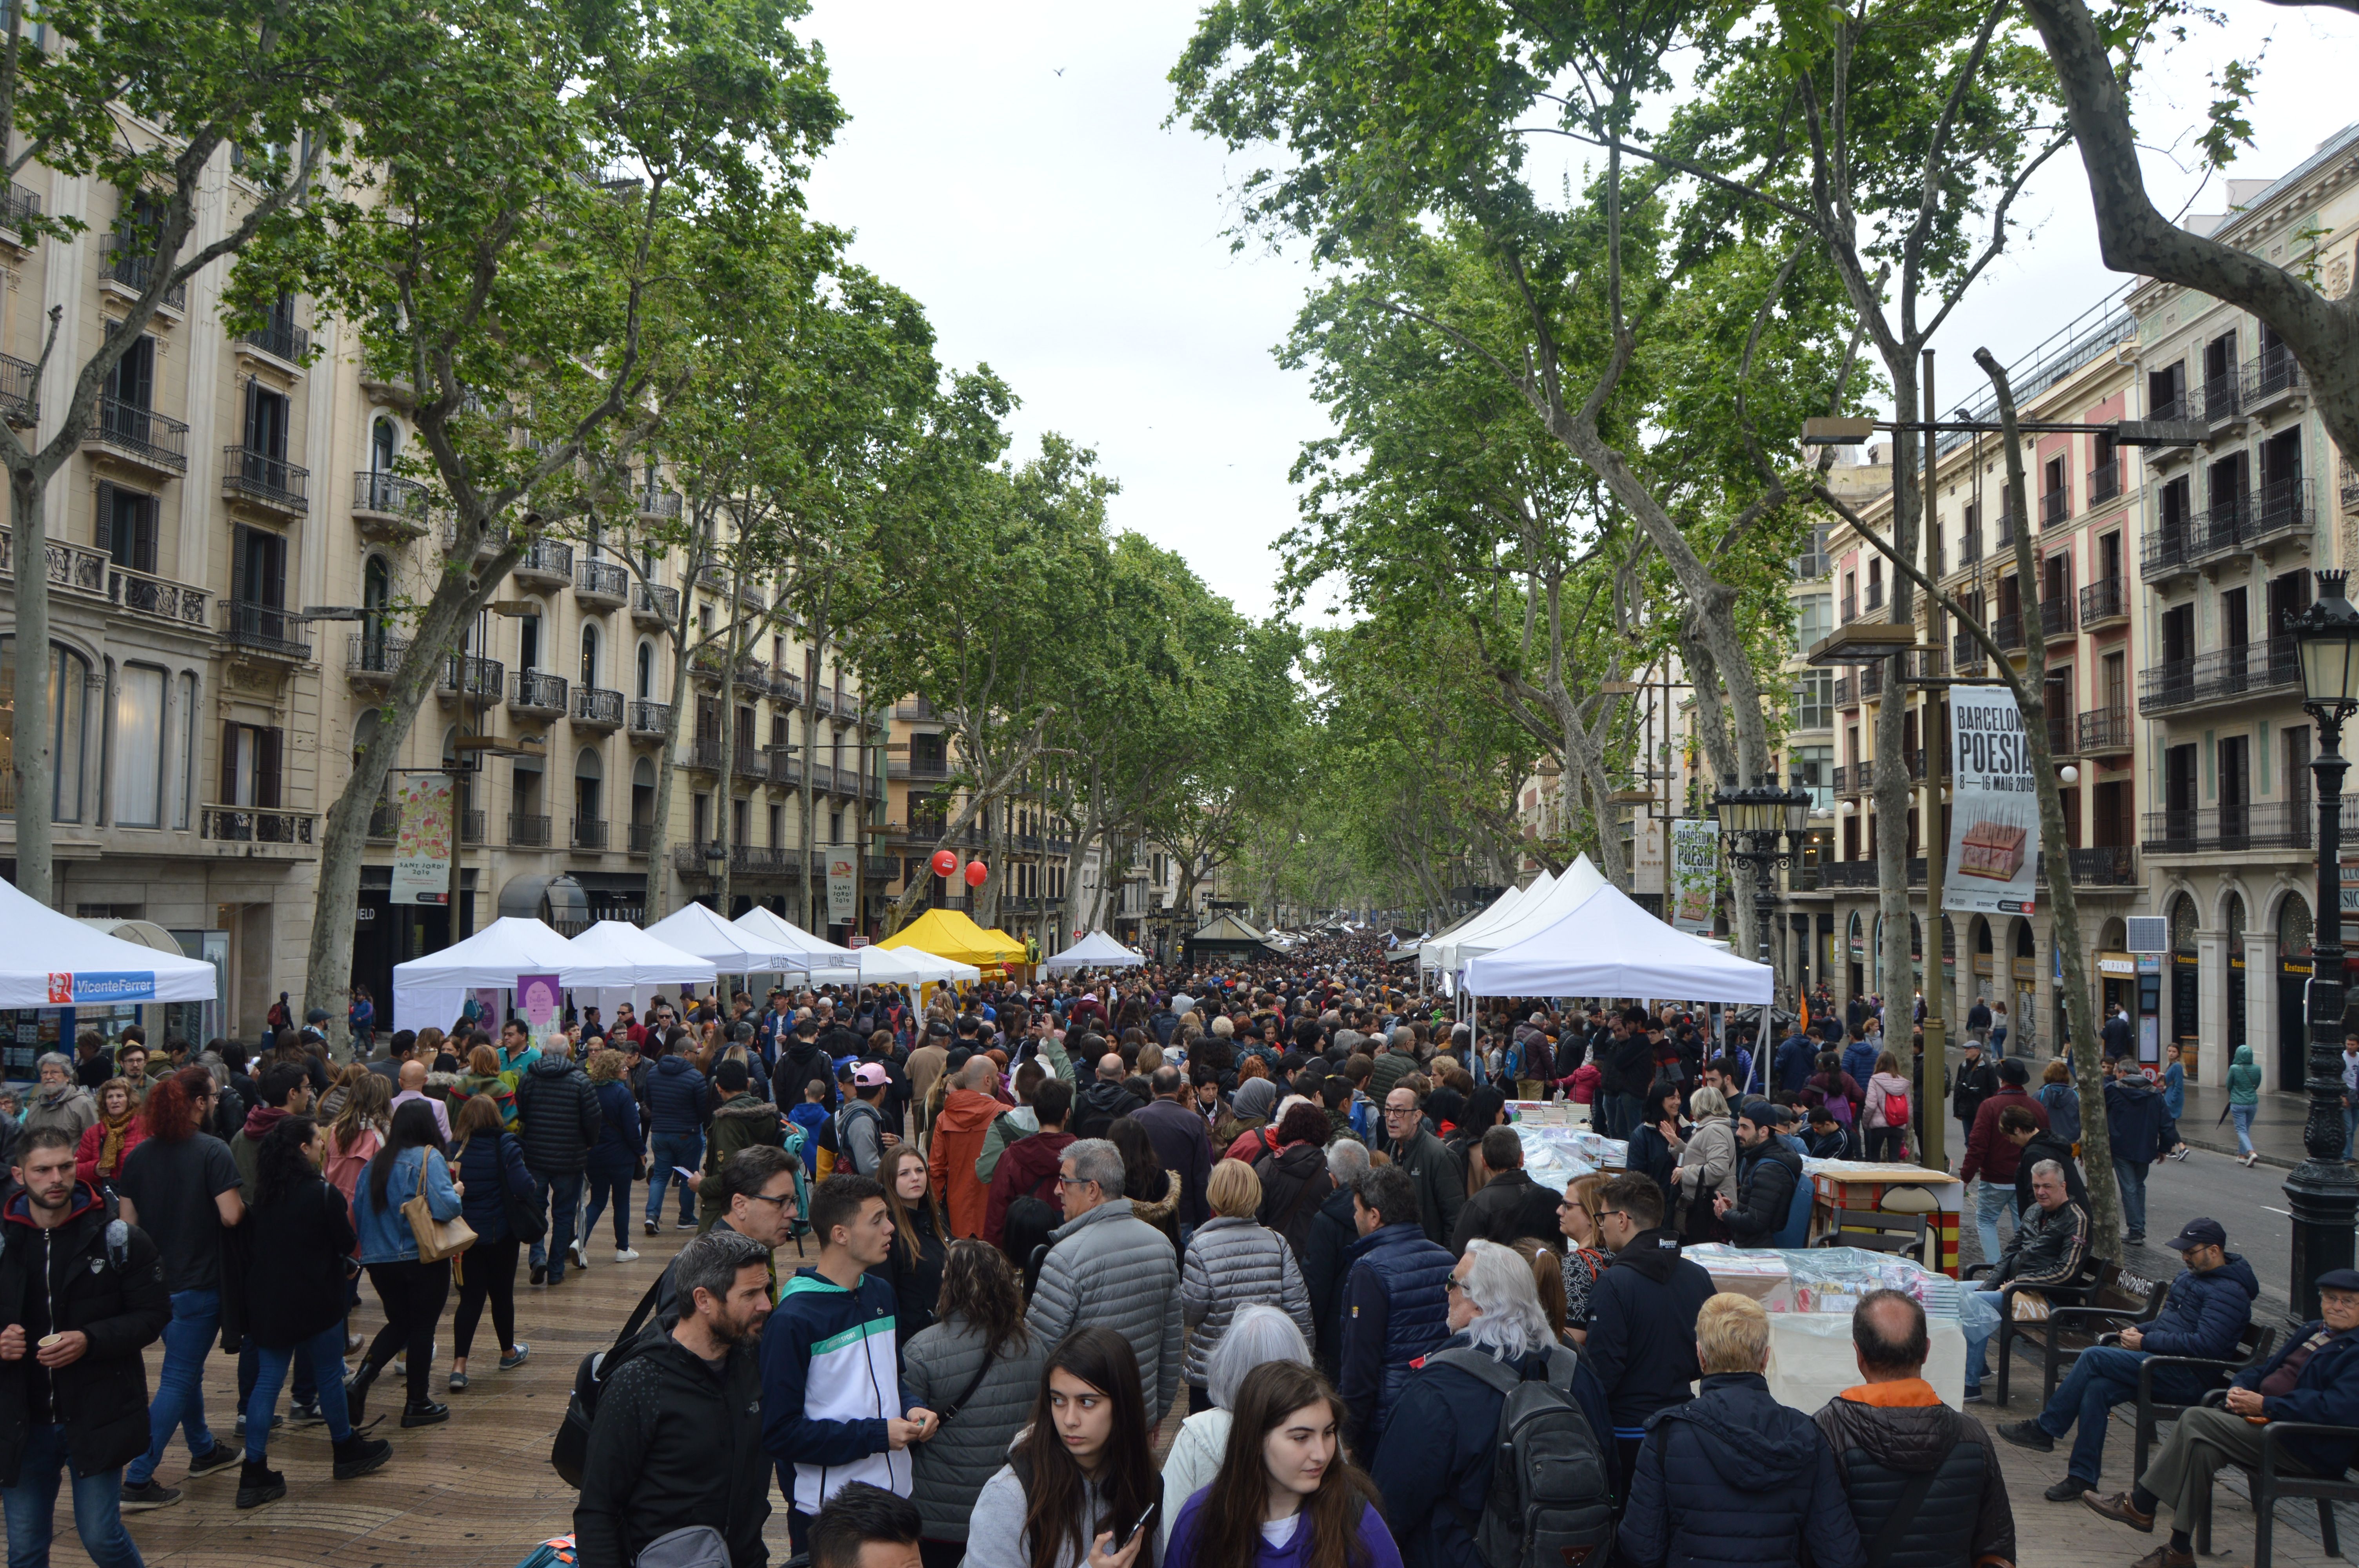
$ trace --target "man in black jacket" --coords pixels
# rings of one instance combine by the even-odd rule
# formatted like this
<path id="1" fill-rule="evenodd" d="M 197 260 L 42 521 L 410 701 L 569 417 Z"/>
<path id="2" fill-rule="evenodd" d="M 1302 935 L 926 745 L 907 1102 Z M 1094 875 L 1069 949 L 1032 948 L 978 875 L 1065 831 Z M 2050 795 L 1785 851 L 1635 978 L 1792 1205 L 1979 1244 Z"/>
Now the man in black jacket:
<path id="1" fill-rule="evenodd" d="M 2028 1110 L 2020 1106 L 2008 1106 L 1999 1113 L 1998 1133 L 2018 1147 L 2016 1184 L 2015 1209 L 2018 1217 L 2034 1204 L 2032 1172 L 2042 1162 L 2055 1162 L 2063 1173 L 2070 1198 L 2086 1208 L 2090 1202 L 2082 1173 L 2072 1157 L 2071 1142 L 2040 1125 Z"/>
<path id="2" fill-rule="evenodd" d="M 791 1037 L 783 1043 L 773 1078 L 778 1102 L 788 1107 L 799 1103 L 809 1084 L 815 1081 L 825 1086 L 821 1103 L 832 1110 L 839 1102 L 833 1062 L 817 1044 L 818 1024 L 807 1016 L 794 1024 Z"/>
<path id="3" fill-rule="evenodd" d="M 577 1267 L 586 1268 L 586 1255 L 575 1231 L 588 1153 L 601 1137 L 603 1122 L 592 1085 L 571 1059 L 571 1044 L 559 1034 L 544 1047 L 541 1056 L 521 1076 L 515 1096 L 525 1162 L 534 1179 L 536 1210 L 546 1213 L 555 1205 L 549 1233 L 530 1247 L 530 1279 L 533 1283 L 560 1284 L 569 1256 Z"/>
<path id="4" fill-rule="evenodd" d="M 60 1129 L 38 1129 L 23 1137 L 14 1174 L 21 1188 L 0 1212 L 0 1485 L 38 1505 L 41 1517 L 49 1518 L 61 1473 L 71 1474 L 76 1529 L 86 1552 L 102 1568 L 138 1568 L 141 1559 L 120 1519 L 121 1468 L 150 1445 L 143 1348 L 159 1338 L 171 1313 L 158 1249 L 143 1231 L 118 1219 L 94 1188 L 75 1180 L 73 1143 Z M 11 1541 L 12 1554 L 22 1560 L 45 1560 L 49 1541 Z"/>
<path id="5" fill-rule="evenodd" d="M 1448 1244 L 1454 1255 L 1463 1256 L 1468 1242 L 1478 1238 L 1508 1246 L 1527 1236 L 1544 1242 L 1560 1234 L 1557 1211 L 1562 1194 L 1535 1182 L 1524 1169 L 1521 1140 L 1510 1126 L 1494 1126 L 1483 1133 L 1476 1147 L 1487 1175 L 1483 1188 L 1465 1202 Z"/>
<path id="6" fill-rule="evenodd" d="M 1794 1194 L 1803 1173 L 1801 1158 L 1775 1136 L 1774 1113 L 1768 1102 L 1758 1098 L 1745 1101 L 1735 1124 L 1739 1150 L 1736 1198 L 1720 1193 L 1714 1199 L 1715 1210 L 1740 1246 L 1767 1246 L 1788 1225 Z"/>
<path id="7" fill-rule="evenodd" d="M 1632 1474 L 1648 1418 L 1660 1410 L 1688 1401 L 1701 1373 L 1693 1326 L 1705 1301 L 1715 1292 L 1711 1277 L 1701 1266 L 1681 1257 L 1678 1234 L 1662 1228 L 1663 1193 L 1649 1176 L 1625 1174 L 1610 1179 L 1599 1191 L 1595 1218 L 1600 1239 L 1614 1260 L 1593 1285 L 1583 1359 L 1599 1379 L 1611 1413 L 1622 1476 Z"/>
<path id="8" fill-rule="evenodd" d="M 1995 1065 L 1984 1057 L 1980 1043 L 1969 1038 L 1964 1046 L 1964 1057 L 1957 1068 L 1952 1096 L 1952 1114 L 1962 1126 L 1957 1147 L 1962 1152 L 1969 1141 L 1977 1113 L 1984 1101 L 1998 1092 L 2000 1086 Z"/>
<path id="9" fill-rule="evenodd" d="M 706 1525 L 723 1535 L 734 1568 L 766 1568 L 763 1527 L 770 1511 L 768 1464 L 761 1445 L 760 1380 L 756 1344 L 771 1305 L 768 1249 L 730 1229 L 717 1227 L 684 1246 L 673 1266 L 689 1304 L 666 1334 L 635 1342 L 642 1347 L 609 1376 L 597 1402 L 574 1520 L 580 1568 L 629 1568 L 650 1541 L 674 1530 Z"/>

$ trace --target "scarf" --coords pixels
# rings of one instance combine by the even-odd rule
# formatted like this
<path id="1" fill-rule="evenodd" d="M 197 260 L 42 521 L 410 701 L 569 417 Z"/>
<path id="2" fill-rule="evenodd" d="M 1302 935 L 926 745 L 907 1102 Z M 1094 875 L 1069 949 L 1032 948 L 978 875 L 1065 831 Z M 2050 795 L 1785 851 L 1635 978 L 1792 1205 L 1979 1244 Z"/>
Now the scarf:
<path id="1" fill-rule="evenodd" d="M 104 1130 L 97 1162 L 98 1173 L 111 1177 L 119 1173 L 123 1145 L 138 1113 L 127 1108 L 120 1118 L 101 1118 Z"/>

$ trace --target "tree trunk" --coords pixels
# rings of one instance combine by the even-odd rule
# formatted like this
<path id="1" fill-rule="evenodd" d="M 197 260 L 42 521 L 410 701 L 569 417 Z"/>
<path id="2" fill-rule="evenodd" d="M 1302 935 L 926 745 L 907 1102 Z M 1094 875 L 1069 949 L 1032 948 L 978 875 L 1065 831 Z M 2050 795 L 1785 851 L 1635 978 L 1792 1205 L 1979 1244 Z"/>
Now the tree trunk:
<path id="1" fill-rule="evenodd" d="M 731 919 L 732 857 L 734 847 L 734 824 L 735 741 L 734 700 L 740 648 L 741 620 L 734 611 L 727 628 L 718 700 L 721 733 L 715 813 L 715 841 L 722 852 L 714 880 L 714 912 L 724 921 Z"/>
<path id="2" fill-rule="evenodd" d="M 43 906 L 53 905 L 53 719 L 49 699 L 49 579 L 46 556 L 45 483 L 37 468 L 29 467 L 11 471 L 16 624 L 15 629 L 13 756 L 16 834 L 16 883 L 19 890 Z"/>
<path id="3" fill-rule="evenodd" d="M 1885 687 L 1876 717 L 1874 799 L 1877 819 L 1878 910 L 1881 934 L 1877 956 L 1878 989 L 1884 1001 L 1886 1039 L 1902 1044 L 1903 1072 L 1912 1074 L 1916 1048 L 1910 1025 L 1916 988 L 1912 957 L 1908 816 L 1917 795 L 1905 744 L 1908 690 L 1905 681 L 1918 661 L 1906 654 L 1883 661 Z M 1914 431 L 1893 431 L 1891 524 L 1893 550 L 1899 558 L 1914 562 L 1919 531 Z M 1894 406 L 1905 420 L 1915 413 L 1919 403 L 1913 352 L 1906 349 L 1887 358 L 1886 370 L 1894 378 Z M 1892 574 L 1889 623 L 1914 628 L 1914 602 L 1906 574 Z M 1946 1063 L 1925 1076 L 1927 1084 L 1939 1082 Z"/>

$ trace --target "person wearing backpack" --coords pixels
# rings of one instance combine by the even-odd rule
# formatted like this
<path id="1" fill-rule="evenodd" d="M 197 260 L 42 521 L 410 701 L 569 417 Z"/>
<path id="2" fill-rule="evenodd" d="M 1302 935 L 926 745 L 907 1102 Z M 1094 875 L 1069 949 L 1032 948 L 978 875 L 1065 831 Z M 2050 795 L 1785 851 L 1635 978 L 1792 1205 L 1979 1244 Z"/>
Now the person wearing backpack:
<path id="1" fill-rule="evenodd" d="M 1005 1247 L 1010 1207 L 1029 1201 L 1054 1215 L 1062 1211 L 1058 1184 L 1064 1150 L 1077 1140 L 1066 1130 L 1074 1099 L 1071 1087 L 1060 1077 L 1044 1077 L 1034 1093 L 1032 1107 L 1040 1130 L 1008 1144 L 995 1167 L 986 1205 L 983 1238 Z M 1021 1267 L 1027 1260 L 1011 1254 L 1011 1260 Z"/>
<path id="2" fill-rule="evenodd" d="M 1705 1301 L 1695 1321 L 1699 1358 L 1704 1374 L 1697 1398 L 1658 1412 L 1639 1446 L 1616 1545 L 1621 1561 L 1640 1568 L 1677 1563 L 1683 1568 L 1753 1568 L 1812 1562 L 1818 1568 L 1863 1568 L 1863 1550 L 1832 1445 L 1810 1417 L 1775 1400 L 1762 1374 L 1768 1355 L 1769 1322 L 1764 1307 L 1748 1297 L 1722 1292 Z"/>
<path id="3" fill-rule="evenodd" d="M 1897 1055 L 1887 1050 L 1877 1056 L 1873 1075 L 1868 1079 L 1864 1118 L 1865 1129 L 1865 1159 L 1870 1162 L 1903 1162 L 1908 1158 L 1908 1136 L 1913 1111 L 1909 1080 L 1900 1074 Z"/>
<path id="4" fill-rule="evenodd" d="M 892 1081 L 886 1068 L 880 1063 L 863 1062 L 853 1069 L 854 1096 L 837 1111 L 834 1121 L 839 1161 L 834 1174 L 852 1174 L 881 1179 L 888 1130 L 883 1106 Z"/>
<path id="5" fill-rule="evenodd" d="M 1614 1539 L 1614 1445 L 1603 1391 L 1571 1351 L 1557 1345 L 1529 1265 L 1511 1249 L 1477 1238 L 1451 1271 L 1448 1341 L 1417 1360 L 1370 1464 L 1371 1476 L 1384 1500 L 1406 1568 L 1530 1568 L 1609 1561 Z"/>

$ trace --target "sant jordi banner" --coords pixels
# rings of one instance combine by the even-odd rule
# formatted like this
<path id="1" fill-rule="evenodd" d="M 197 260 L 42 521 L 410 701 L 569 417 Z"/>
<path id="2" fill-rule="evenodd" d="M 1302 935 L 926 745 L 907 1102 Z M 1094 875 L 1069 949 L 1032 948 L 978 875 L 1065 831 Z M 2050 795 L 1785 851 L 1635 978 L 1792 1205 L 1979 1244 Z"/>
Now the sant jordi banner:
<path id="1" fill-rule="evenodd" d="M 1943 907 L 1948 912 L 2033 914 L 2037 899 L 2036 873 L 2039 844 L 2038 781 L 2020 710 L 2012 690 L 2003 686 L 1954 686 L 1951 690 L 1952 799 Z"/>
<path id="2" fill-rule="evenodd" d="M 1680 931 L 1708 935 L 1712 930 L 1719 861 L 1719 822 L 1707 818 L 1684 818 L 1672 821 L 1671 923 Z"/>
<path id="3" fill-rule="evenodd" d="M 448 900 L 454 824 L 452 779 L 445 773 L 402 774 L 392 795 L 397 820 L 389 903 L 446 904 Z"/>

